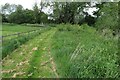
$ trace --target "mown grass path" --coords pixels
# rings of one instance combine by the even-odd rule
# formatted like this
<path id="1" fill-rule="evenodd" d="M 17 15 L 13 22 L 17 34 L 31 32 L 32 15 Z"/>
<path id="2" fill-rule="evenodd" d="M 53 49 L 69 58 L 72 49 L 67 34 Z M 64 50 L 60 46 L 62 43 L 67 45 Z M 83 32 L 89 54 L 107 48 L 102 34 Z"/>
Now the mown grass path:
<path id="1" fill-rule="evenodd" d="M 3 77 L 23 77 L 21 78 L 25 77 L 29 77 L 27 78 L 33 77 L 31 78 L 40 77 L 58 77 L 58 75 L 56 71 L 56 65 L 55 65 L 53 57 L 51 55 L 51 51 L 50 53 L 51 47 L 51 39 L 54 34 L 56 31 L 55 27 L 54 29 L 53 27 L 52 29 L 43 33 L 39 36 L 38 36 L 32 40 L 28 41 L 27 43 L 23 45 L 8 56 L 2 61 L 3 69 L 2 68 Z"/>

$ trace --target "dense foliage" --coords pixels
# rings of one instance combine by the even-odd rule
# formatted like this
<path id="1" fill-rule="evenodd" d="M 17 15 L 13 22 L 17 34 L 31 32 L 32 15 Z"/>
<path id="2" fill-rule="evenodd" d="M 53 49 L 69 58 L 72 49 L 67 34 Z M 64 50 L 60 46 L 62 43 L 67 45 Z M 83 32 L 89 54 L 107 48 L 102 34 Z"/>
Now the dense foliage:
<path id="1" fill-rule="evenodd" d="M 99 9 L 98 13 L 99 15 L 97 20 L 95 24 L 95 27 L 99 29 L 106 29 L 106 28 L 114 30 L 112 31 L 117 31 L 119 29 L 118 22 L 119 17 L 118 16 L 118 3 L 105 3 L 101 5 L 103 6 Z"/>

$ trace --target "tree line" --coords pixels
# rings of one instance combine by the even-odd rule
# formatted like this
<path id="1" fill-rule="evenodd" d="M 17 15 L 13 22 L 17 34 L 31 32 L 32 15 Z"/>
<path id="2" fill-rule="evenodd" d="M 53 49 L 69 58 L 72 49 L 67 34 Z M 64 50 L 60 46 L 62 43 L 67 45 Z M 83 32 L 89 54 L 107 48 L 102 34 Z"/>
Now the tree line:
<path id="1" fill-rule="evenodd" d="M 48 16 L 48 15 L 43 12 L 42 13 L 42 8 L 40 9 L 37 4 L 37 3 L 34 4 L 33 9 L 33 10 L 28 9 L 24 9 L 22 5 L 18 5 L 6 3 L 6 4 L 2 6 L 1 12 L 2 18 L 2 22 L 15 23 L 19 24 L 26 23 L 32 23 L 30 24 L 38 23 L 42 23 L 40 22 L 45 23 L 46 23 L 48 19 L 47 20 Z"/>
<path id="2" fill-rule="evenodd" d="M 94 27 L 98 29 L 104 29 L 108 28 L 116 32 L 118 32 L 119 28 L 118 24 L 119 18 L 118 14 L 119 8 L 118 3 L 116 2 L 106 2 L 96 3 L 96 5 L 92 6 L 90 2 L 48 2 L 50 3 L 45 2 L 41 2 L 40 4 L 35 3 L 32 10 L 30 9 L 25 9 L 20 5 L 11 4 L 11 5 L 7 3 L 6 4 L 2 6 L 2 10 L 0 11 L 2 16 L 2 22 L 16 23 L 20 24 L 25 23 L 32 23 L 32 24 L 36 23 L 40 24 L 41 23 L 57 23 L 55 24 L 62 23 L 66 23 L 77 24 L 81 24 L 79 25 L 86 23 L 89 25 Z M 92 16 L 87 12 L 84 10 L 92 7 L 96 7 L 99 10 L 94 11 L 93 14 L 95 16 Z M 50 6 L 52 14 L 46 14 L 44 11 L 45 7 L 46 8 Z"/>

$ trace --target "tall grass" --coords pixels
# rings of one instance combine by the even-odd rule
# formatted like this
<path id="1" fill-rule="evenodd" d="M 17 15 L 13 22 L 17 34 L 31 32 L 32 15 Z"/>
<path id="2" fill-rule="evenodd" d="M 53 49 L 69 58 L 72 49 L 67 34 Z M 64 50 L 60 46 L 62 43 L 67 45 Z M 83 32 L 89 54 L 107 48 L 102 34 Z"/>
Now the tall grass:
<path id="1" fill-rule="evenodd" d="M 62 24 L 57 27 L 59 27 L 53 38 L 52 51 L 53 55 L 57 65 L 57 71 L 60 76 L 60 77 L 85 78 L 113 78 L 120 77 L 119 71 L 120 73 L 118 62 L 118 49 L 117 40 L 115 40 L 111 38 L 108 39 L 103 36 L 100 35 L 95 29 L 90 27 L 86 25 L 79 26 L 77 25 L 72 25 L 68 24 L 66 25 Z"/>

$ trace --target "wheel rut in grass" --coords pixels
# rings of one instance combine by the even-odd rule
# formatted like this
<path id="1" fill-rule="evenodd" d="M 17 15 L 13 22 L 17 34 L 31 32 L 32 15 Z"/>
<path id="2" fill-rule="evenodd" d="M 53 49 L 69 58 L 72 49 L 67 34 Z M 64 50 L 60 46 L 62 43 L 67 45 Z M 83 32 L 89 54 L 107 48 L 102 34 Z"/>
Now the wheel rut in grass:
<path id="1" fill-rule="evenodd" d="M 30 62 L 30 66 L 27 74 L 29 78 L 30 77 L 39 77 L 46 78 L 47 77 L 48 78 L 53 77 L 57 77 L 58 79 L 58 74 L 57 73 L 55 64 L 52 56 L 51 55 L 51 51 L 50 53 L 51 45 L 50 47 L 51 41 L 53 39 L 51 39 L 54 34 L 56 31 L 56 29 L 54 29 L 50 31 L 49 32 L 46 36 L 47 37 L 43 39 L 38 45 L 39 45 L 38 48 L 33 54 L 32 60 Z"/>
<path id="2" fill-rule="evenodd" d="M 49 59 L 52 66 L 52 69 L 57 78 L 59 78 L 59 76 L 57 72 L 56 65 L 52 56 L 51 57 L 51 53 L 50 48 L 48 49 L 49 57 L 51 59 Z"/>

